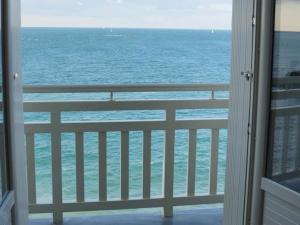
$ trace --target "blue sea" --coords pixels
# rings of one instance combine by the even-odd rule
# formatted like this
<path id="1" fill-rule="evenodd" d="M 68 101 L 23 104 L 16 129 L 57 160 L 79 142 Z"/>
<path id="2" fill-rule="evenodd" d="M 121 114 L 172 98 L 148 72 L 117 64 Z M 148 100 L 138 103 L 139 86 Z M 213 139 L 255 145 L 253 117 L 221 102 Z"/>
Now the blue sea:
<path id="1" fill-rule="evenodd" d="M 152 84 L 165 83 L 169 84 L 200 83 L 229 83 L 231 48 L 231 31 L 225 31 L 193 30 L 136 29 L 40 28 L 22 28 L 23 77 L 24 83 L 33 85 L 48 84 Z M 36 134 L 35 138 L 38 202 L 52 202 L 50 134 Z M 98 154 L 97 133 L 84 133 L 85 196 L 87 201 L 98 200 Z M 62 133 L 63 201 L 70 202 L 75 201 L 76 197 L 75 162 L 75 138 L 73 133 Z M 120 133 L 111 131 L 108 135 L 108 199 L 120 199 Z M 208 192 L 208 180 L 210 157 L 210 142 L 211 136 L 209 130 L 199 130 L 197 137 L 197 147 L 196 190 L 197 194 L 204 194 Z M 142 194 L 142 132 L 130 132 L 130 198 L 140 198 Z M 163 116 L 162 112 L 123 112 L 94 113 L 90 112 L 74 113 L 63 113 L 62 121 L 75 121 L 154 119 L 159 119 Z M 175 162 L 175 196 L 183 196 L 186 192 L 186 178 L 188 147 L 188 130 L 176 131 Z M 152 133 L 151 192 L 152 196 L 162 196 L 162 191 L 164 136 L 164 131 L 156 131 Z M 45 95 L 31 94 L 24 94 L 24 100 L 51 100 L 102 99 L 108 97 L 100 94 Z M 226 160 L 227 130 L 221 130 L 220 135 L 218 185 L 218 191 L 223 193 Z M 228 113 L 226 109 L 186 111 L 179 112 L 178 117 L 183 118 L 227 118 Z M 196 98 L 208 98 L 208 93 L 176 93 L 156 95 L 151 97 L 169 99 Z M 45 122 L 49 121 L 49 115 L 45 113 L 31 114 L 25 113 L 26 122 L 34 121 Z M 122 99 L 137 98 L 148 99 L 152 96 L 142 93 L 137 95 L 123 94 L 115 97 Z M 217 97 L 222 98 L 227 98 L 229 93 L 219 93 Z"/>

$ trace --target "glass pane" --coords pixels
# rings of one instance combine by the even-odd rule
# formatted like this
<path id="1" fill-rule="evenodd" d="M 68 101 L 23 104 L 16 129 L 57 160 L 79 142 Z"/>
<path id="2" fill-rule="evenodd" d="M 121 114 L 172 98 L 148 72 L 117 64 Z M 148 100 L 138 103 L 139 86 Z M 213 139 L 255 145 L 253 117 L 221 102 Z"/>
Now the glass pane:
<path id="1" fill-rule="evenodd" d="M 300 192 L 300 106 L 300 13 L 300 1 L 294 0 L 277 0 L 275 10 L 274 44 L 273 55 L 272 90 L 272 99 L 270 121 L 269 154 L 268 176 L 274 180 L 296 191 Z"/>
<path id="2" fill-rule="evenodd" d="M 0 203 L 1 203 L 3 196 L 7 190 L 7 179 L 6 162 L 6 158 L 4 140 L 4 122 L 3 107 L 1 107 L 0 110 Z M 2 81 L 3 77 L 2 58 L 2 34 L 0 33 L 0 82 L 0 105 L 3 106 L 3 91 L 2 86 L 3 82 Z M 2 32 L 1 22 L 2 16 L 2 1 L 0 0 L 0 32 Z"/>

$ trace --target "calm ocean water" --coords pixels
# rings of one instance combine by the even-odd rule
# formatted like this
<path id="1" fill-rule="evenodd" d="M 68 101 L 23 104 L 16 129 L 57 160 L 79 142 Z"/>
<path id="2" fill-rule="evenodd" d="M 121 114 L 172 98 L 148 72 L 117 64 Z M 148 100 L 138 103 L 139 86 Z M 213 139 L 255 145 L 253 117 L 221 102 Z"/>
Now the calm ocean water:
<path id="1" fill-rule="evenodd" d="M 139 29 L 112 29 L 23 28 L 23 75 L 25 84 L 125 84 L 148 83 L 229 83 L 229 79 L 231 47 L 231 31 L 218 31 L 214 32 L 202 30 L 171 30 Z M 51 167 L 50 134 L 36 134 L 36 145 L 37 189 L 39 202 L 51 202 Z M 62 136 L 63 192 L 65 201 L 75 201 L 75 153 L 74 134 L 65 132 Z M 84 137 L 85 143 L 85 195 L 88 200 L 98 199 L 97 145 L 97 135 L 93 133 L 86 133 Z M 108 135 L 108 192 L 109 198 L 120 198 L 120 133 L 111 131 Z M 142 196 L 142 132 L 130 132 L 130 197 L 135 198 Z M 196 187 L 197 193 L 206 193 L 208 189 L 208 181 L 210 150 L 210 130 L 199 130 L 197 140 L 197 158 Z M 188 142 L 188 131 L 176 131 L 175 168 L 175 194 L 179 196 L 186 194 L 186 173 Z M 67 121 L 79 120 L 84 121 L 95 120 L 136 119 L 157 119 L 162 118 L 162 112 L 119 112 L 97 113 L 85 112 L 87 113 L 63 113 L 62 120 Z M 162 192 L 162 173 L 164 142 L 164 131 L 153 132 L 152 143 L 152 196 L 160 196 Z M 223 192 L 227 137 L 227 130 L 221 130 L 219 156 L 218 191 Z M 178 117 L 183 118 L 214 118 L 227 117 L 227 110 L 199 110 L 179 112 Z M 97 99 L 106 97 L 93 94 L 84 95 L 24 95 L 25 99 L 29 100 L 46 99 Z M 157 94 L 155 98 L 206 98 L 208 94 L 190 93 L 184 94 Z M 25 117 L 26 121 L 49 121 L 49 115 L 44 113 L 32 114 L 27 113 Z M 134 96 L 122 95 L 116 97 L 123 98 L 151 98 L 147 95 L 142 93 Z M 219 97 L 227 97 L 227 93 L 220 93 Z"/>

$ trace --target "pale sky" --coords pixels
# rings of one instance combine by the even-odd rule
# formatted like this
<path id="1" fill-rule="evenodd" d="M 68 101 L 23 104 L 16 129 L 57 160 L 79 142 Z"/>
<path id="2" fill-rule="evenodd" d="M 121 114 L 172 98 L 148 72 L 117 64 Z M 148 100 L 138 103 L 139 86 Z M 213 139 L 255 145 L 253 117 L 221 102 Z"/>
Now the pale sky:
<path id="1" fill-rule="evenodd" d="M 232 0 L 22 0 L 22 25 L 28 27 L 115 27 L 138 28 L 169 28 L 202 29 L 231 29 L 232 5 Z"/>
<path id="2" fill-rule="evenodd" d="M 276 15 L 275 26 L 275 30 L 280 31 L 287 31 L 300 32 L 300 1 L 298 0 L 277 0 L 276 3 Z"/>

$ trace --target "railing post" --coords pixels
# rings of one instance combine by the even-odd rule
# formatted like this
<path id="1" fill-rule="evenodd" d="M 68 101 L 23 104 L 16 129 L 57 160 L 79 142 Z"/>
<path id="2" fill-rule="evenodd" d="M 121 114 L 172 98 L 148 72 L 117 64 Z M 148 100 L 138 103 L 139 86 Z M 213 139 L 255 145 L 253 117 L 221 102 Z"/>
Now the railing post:
<path id="1" fill-rule="evenodd" d="M 295 169 L 296 171 L 300 169 L 300 138 L 299 138 L 297 140 L 296 156 Z M 299 137 L 300 134 L 300 117 L 298 114 L 297 119 L 297 131 L 296 133 L 298 137 Z"/>
<path id="2" fill-rule="evenodd" d="M 35 150 L 34 146 L 35 144 L 34 133 L 27 133 L 26 136 L 26 142 L 27 158 L 27 162 L 28 190 L 28 196 L 29 204 L 36 204 L 36 176 L 35 157 Z"/>
<path id="3" fill-rule="evenodd" d="M 51 123 L 53 127 L 52 129 L 51 136 L 51 142 L 52 164 L 52 181 L 53 203 L 54 207 L 53 214 L 53 223 L 56 224 L 62 224 L 63 222 L 63 213 L 61 208 L 62 202 L 62 175 L 61 154 L 61 134 L 59 130 L 60 118 L 60 112 L 51 112 Z"/>
<path id="4" fill-rule="evenodd" d="M 286 173 L 288 169 L 288 155 L 289 137 L 290 120 L 290 116 L 289 115 L 285 115 L 287 116 L 284 116 L 284 121 L 283 125 L 284 133 L 283 144 L 283 148 L 281 150 L 281 173 Z"/>
<path id="5" fill-rule="evenodd" d="M 129 132 L 127 131 L 122 131 L 121 134 L 121 199 L 124 200 L 128 200 L 129 198 Z"/>
<path id="6" fill-rule="evenodd" d="M 84 136 L 83 132 L 76 132 L 75 135 L 75 139 L 76 147 L 75 145 L 76 153 L 76 196 L 77 202 L 84 202 L 85 200 L 84 192 L 85 194 L 84 187 Z"/>
<path id="7" fill-rule="evenodd" d="M 147 130 L 143 132 L 143 198 L 145 199 L 149 199 L 151 196 L 151 131 Z"/>
<path id="8" fill-rule="evenodd" d="M 215 100 L 215 93 L 213 89 L 211 92 L 211 99 L 214 100 Z"/>
<path id="9" fill-rule="evenodd" d="M 195 129 L 190 129 L 189 132 L 189 148 L 188 161 L 187 186 L 187 195 L 190 196 L 195 196 L 195 181 L 196 175 L 195 177 L 196 167 L 196 157 L 197 139 L 197 130 Z"/>
<path id="10" fill-rule="evenodd" d="M 99 146 L 99 200 L 102 201 L 106 201 L 107 199 L 107 136 L 106 132 L 99 132 L 98 136 L 99 142 L 98 140 Z"/>
<path id="11" fill-rule="evenodd" d="M 209 194 L 212 195 L 216 195 L 217 191 L 217 187 L 218 171 L 218 158 L 219 140 L 219 129 L 212 129 L 211 136 L 211 148 L 210 165 L 210 169 L 209 174 L 210 172 L 209 181 Z"/>
<path id="12" fill-rule="evenodd" d="M 175 131 L 173 127 L 172 127 L 175 121 L 176 117 L 176 113 L 175 109 L 168 109 L 166 112 L 166 119 L 168 123 L 168 127 L 166 128 L 165 143 L 164 165 L 164 171 L 163 173 L 164 177 L 163 181 L 164 181 L 163 185 L 164 197 L 165 198 L 164 215 L 166 217 L 172 217 L 173 215 L 173 207 L 172 203 L 173 199 L 173 195 L 174 189 L 173 191 L 174 179 L 174 151 L 175 135 Z"/>

